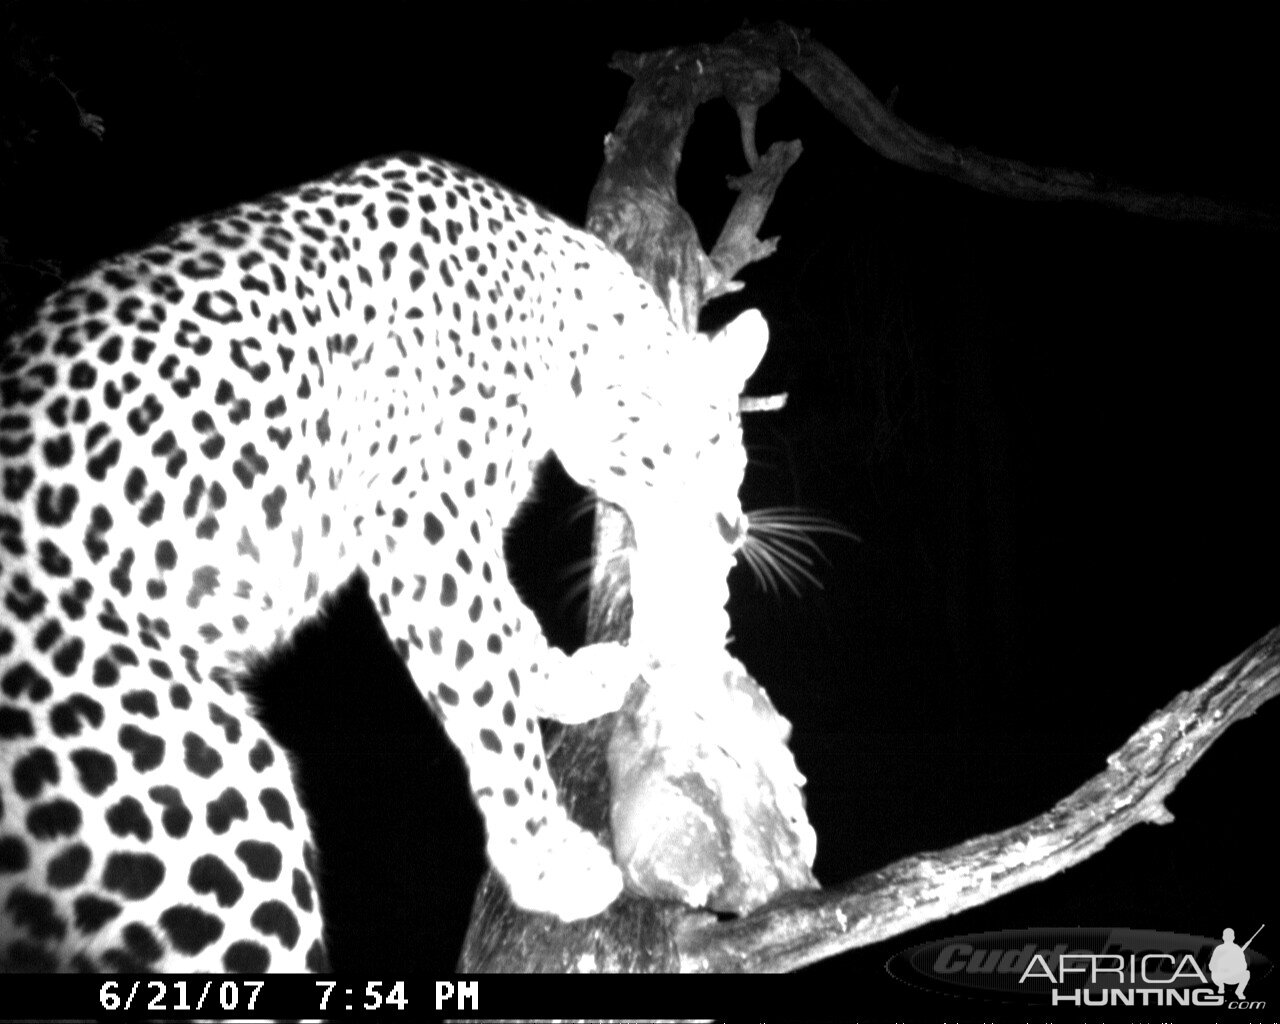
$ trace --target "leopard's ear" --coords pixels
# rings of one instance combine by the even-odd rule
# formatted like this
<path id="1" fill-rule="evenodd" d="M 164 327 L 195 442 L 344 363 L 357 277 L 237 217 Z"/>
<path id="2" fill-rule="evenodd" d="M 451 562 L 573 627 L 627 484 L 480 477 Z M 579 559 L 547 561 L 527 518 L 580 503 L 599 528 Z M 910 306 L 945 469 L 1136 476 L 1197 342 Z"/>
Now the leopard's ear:
<path id="1" fill-rule="evenodd" d="M 713 364 L 712 371 L 727 383 L 732 382 L 740 392 L 763 358 L 767 347 L 769 335 L 767 322 L 757 309 L 749 309 L 741 313 L 708 339 Z"/>

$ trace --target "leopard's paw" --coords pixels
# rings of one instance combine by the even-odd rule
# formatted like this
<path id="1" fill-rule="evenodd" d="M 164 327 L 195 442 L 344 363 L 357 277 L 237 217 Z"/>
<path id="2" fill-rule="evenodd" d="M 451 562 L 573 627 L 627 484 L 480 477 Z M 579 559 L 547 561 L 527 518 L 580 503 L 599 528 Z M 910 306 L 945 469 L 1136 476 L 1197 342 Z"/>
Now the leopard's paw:
<path id="1" fill-rule="evenodd" d="M 552 914 L 567 921 L 591 917 L 606 910 L 621 892 L 623 880 L 610 851 L 590 833 L 563 817 L 546 822 L 535 836 L 527 836 L 518 844 L 504 843 L 501 855 L 491 844 L 490 855 L 495 868 L 507 883 L 513 902 L 529 911 Z"/>

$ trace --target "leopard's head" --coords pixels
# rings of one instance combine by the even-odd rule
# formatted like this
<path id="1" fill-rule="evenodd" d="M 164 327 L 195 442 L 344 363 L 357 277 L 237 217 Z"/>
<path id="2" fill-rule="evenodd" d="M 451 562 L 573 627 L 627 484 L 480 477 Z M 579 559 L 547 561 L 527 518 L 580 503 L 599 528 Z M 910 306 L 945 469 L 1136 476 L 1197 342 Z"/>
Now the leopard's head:
<path id="1" fill-rule="evenodd" d="M 738 497 L 747 463 L 739 407 L 744 386 L 766 352 L 768 328 L 760 313 L 749 309 L 716 333 L 675 338 L 661 360 L 635 370 L 634 377 L 612 381 L 590 397 L 592 435 L 574 440 L 565 467 L 604 500 L 622 507 L 632 524 L 636 540 L 630 568 L 634 606 L 633 639 L 655 634 L 668 646 L 676 636 L 712 636 L 722 648 L 727 629 L 727 575 L 747 538 L 747 520 Z M 574 458 L 590 467 L 589 480 L 575 470 Z"/>

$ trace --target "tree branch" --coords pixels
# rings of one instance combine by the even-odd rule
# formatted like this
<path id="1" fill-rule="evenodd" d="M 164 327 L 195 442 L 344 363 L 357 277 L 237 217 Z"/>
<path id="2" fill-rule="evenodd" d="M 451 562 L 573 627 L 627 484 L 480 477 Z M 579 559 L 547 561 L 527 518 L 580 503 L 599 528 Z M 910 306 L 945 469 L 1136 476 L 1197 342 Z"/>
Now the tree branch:
<path id="1" fill-rule="evenodd" d="M 847 950 L 871 944 L 980 905 L 1085 861 L 1140 822 L 1167 824 L 1174 819 L 1163 803 L 1190 769 L 1231 725 L 1251 715 L 1280 692 L 1280 626 L 1270 631 L 1195 690 L 1181 694 L 1149 718 L 1107 762 L 1107 768 L 1040 816 L 1004 831 L 972 839 L 944 851 L 911 856 L 844 885 L 812 893 L 791 893 L 759 912 L 729 923 L 716 923 L 706 915 L 685 917 L 677 938 L 682 972 L 748 972 L 793 970 Z"/>
<path id="2" fill-rule="evenodd" d="M 1049 168 L 957 146 L 917 130 L 886 107 L 832 50 L 790 26 L 780 23 L 763 30 L 747 29 L 726 41 L 726 47 L 739 46 L 750 52 L 753 61 L 765 61 L 767 53 L 780 68 L 793 74 L 836 119 L 879 155 L 898 164 L 942 176 L 982 191 L 1024 201 L 1081 201 L 1152 218 L 1274 230 L 1280 226 L 1280 211 L 1179 193 L 1151 192 L 1073 169 Z"/>
<path id="3" fill-rule="evenodd" d="M 761 30 L 743 30 L 721 44 L 615 56 L 614 65 L 636 78 L 617 128 L 606 142 L 604 166 L 592 195 L 588 226 L 615 248 L 656 288 L 676 322 L 691 330 L 708 299 L 737 289 L 732 278 L 743 266 L 771 254 L 777 242 L 756 237 L 779 182 L 801 151 L 798 143 L 775 144 L 763 158 L 756 152 L 755 111 L 773 95 L 783 69 L 795 75 L 841 123 L 885 158 L 992 193 L 1022 200 L 1085 201 L 1152 217 L 1275 229 L 1277 213 L 1184 195 L 1154 194 L 1075 171 L 1044 168 L 956 147 L 918 131 L 887 110 L 830 50 L 784 24 Z M 1280 632 L 1278 627 L 1191 693 L 1184 693 L 1150 718 L 1096 776 L 1035 820 L 937 852 L 912 856 L 836 888 L 789 893 L 736 921 L 721 922 L 707 912 L 625 896 L 599 918 L 568 924 L 511 908 L 502 885 L 487 877 L 478 895 L 460 965 L 464 971 L 785 971 L 919 927 L 1048 877 L 1088 858 L 1139 822 L 1169 822 L 1164 799 L 1227 726 L 1252 713 L 1280 690 Z M 675 175 L 697 105 L 722 96 L 738 110 L 747 175 L 733 183 L 743 191 L 711 257 L 702 251 L 691 220 L 676 202 Z M 574 820 L 608 837 L 605 749 L 614 725 L 612 717 L 551 733 L 549 763 Z M 589 640 L 624 638 L 631 618 L 624 551 L 629 545 L 625 520 L 614 510 L 600 516 Z"/>

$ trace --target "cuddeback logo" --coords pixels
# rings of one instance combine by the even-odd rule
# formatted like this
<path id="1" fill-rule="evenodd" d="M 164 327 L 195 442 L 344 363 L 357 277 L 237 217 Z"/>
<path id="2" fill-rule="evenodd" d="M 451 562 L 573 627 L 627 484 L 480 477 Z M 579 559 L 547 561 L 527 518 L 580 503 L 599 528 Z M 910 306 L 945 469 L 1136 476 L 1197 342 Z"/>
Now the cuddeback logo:
<path id="1" fill-rule="evenodd" d="M 1220 939 L 1187 934 L 1129 929 L 1044 929 L 982 933 L 938 940 L 901 952 L 886 964 L 887 971 L 899 981 L 934 992 L 996 1001 L 1079 1007 L 1143 1007 L 1188 1006 L 1254 1010 L 1265 1009 L 1267 1001 L 1253 998 L 1255 985 L 1271 971 L 1271 962 L 1251 945 L 1262 930 L 1260 926 L 1244 944 L 1236 944 L 1234 929 L 1225 928 Z"/>

